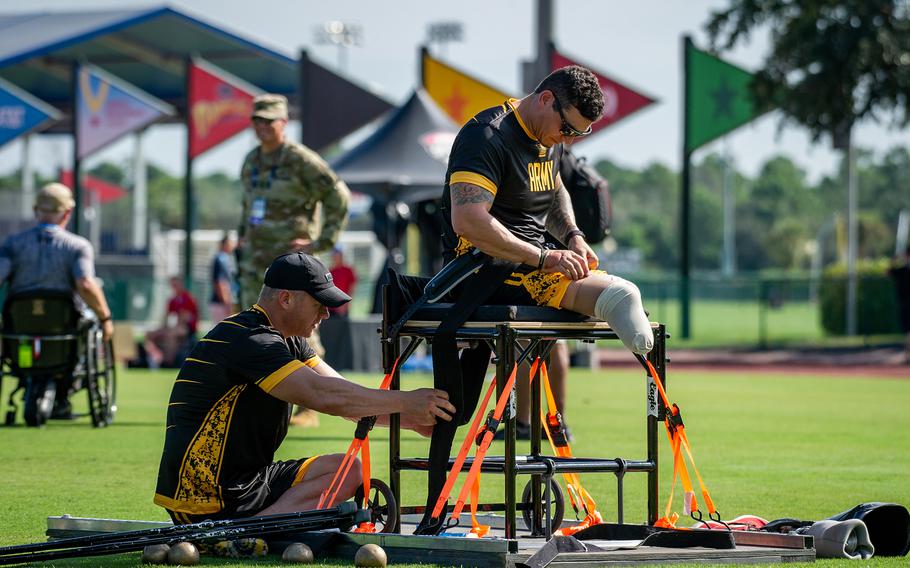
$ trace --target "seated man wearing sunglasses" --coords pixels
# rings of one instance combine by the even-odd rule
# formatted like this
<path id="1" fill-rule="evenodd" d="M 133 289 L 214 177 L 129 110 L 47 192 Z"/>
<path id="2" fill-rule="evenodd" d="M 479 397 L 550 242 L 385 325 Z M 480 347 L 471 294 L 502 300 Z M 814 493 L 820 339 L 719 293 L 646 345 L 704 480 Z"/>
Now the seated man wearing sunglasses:
<path id="1" fill-rule="evenodd" d="M 603 96 L 595 76 L 586 68 L 571 66 L 558 69 L 545 78 L 534 92 L 519 100 L 513 99 L 476 115 L 460 131 L 451 151 L 443 200 L 445 257 L 447 261 L 475 247 L 493 257 L 514 263 L 514 268 L 487 303 L 537 304 L 570 310 L 609 321 L 627 348 L 637 353 L 648 353 L 654 341 L 636 285 L 597 269 L 598 258 L 575 223 L 571 201 L 558 173 L 562 145 L 592 132 L 592 124 L 603 114 Z M 548 249 L 544 244 L 547 231 L 566 246 L 562 249 Z"/>
<path id="2" fill-rule="evenodd" d="M 653 347 L 653 335 L 636 285 L 598 269 L 598 258 L 575 223 L 570 198 L 559 176 L 559 164 L 564 144 L 591 133 L 593 123 L 603 115 L 603 95 L 595 76 L 585 68 L 571 65 L 554 71 L 529 95 L 480 112 L 462 127 L 451 150 L 442 202 L 445 257 L 447 262 L 475 248 L 495 259 L 455 289 L 456 311 L 468 318 L 479 303 L 551 306 L 605 319 L 630 351 L 645 354 Z M 442 347 L 447 339 L 438 332 L 434 342 L 434 371 L 436 387 L 446 389 L 456 410 L 456 420 L 436 426 L 431 443 L 428 510 L 432 509 L 445 478 L 445 468 L 456 426 L 470 419 L 483 376 L 475 377 L 476 361 L 485 369 L 484 354 L 463 350 L 459 356 L 453 339 L 450 350 Z M 438 532 L 437 520 L 426 517 L 417 531 L 425 534 Z M 547 231 L 564 245 L 553 250 L 544 244 Z"/>

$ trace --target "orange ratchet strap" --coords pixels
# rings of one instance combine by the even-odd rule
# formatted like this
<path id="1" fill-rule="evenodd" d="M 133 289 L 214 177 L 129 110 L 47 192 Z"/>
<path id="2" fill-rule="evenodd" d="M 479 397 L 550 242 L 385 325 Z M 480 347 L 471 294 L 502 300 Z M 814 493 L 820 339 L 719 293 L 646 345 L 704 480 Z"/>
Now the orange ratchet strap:
<path id="1" fill-rule="evenodd" d="M 470 470 L 445 528 L 456 527 L 469 491 L 470 493 L 472 527 L 468 537 L 484 537 L 489 531 L 489 526 L 479 524 L 476 518 L 477 505 L 479 498 L 479 488 L 480 468 L 500 421 L 514 384 L 517 372 L 517 365 L 514 365 L 508 380 L 497 402 L 496 406 L 488 415 L 485 423 L 481 426 L 480 422 L 496 388 L 496 376 L 494 375 L 483 399 L 477 409 L 474 418 L 449 473 L 432 512 L 432 519 L 439 519 L 445 512 L 446 505 L 472 444 L 476 443 L 478 447 Z M 539 359 L 532 364 L 532 369 L 536 371 Z"/>
<path id="2" fill-rule="evenodd" d="M 486 422 L 477 434 L 479 439 L 473 462 L 458 497 L 450 517 L 448 526 L 456 526 L 469 492 L 479 475 L 483 461 L 497 429 L 514 385 L 518 368 L 517 364 L 513 364 L 513 368 L 494 409 L 488 416 Z M 539 360 L 538 358 L 533 365 L 535 370 Z"/>
<path id="3" fill-rule="evenodd" d="M 549 411 L 546 415 L 541 407 L 540 413 L 541 421 L 552 449 L 556 456 L 568 458 L 573 457 L 561 414 L 556 411 L 556 404 L 550 383 L 546 363 L 541 363 L 540 372 Z M 554 535 L 565 536 L 570 536 L 590 526 L 603 523 L 602 515 L 596 510 L 596 502 L 582 485 L 578 473 L 562 473 L 568 492 L 569 498 L 577 519 L 580 513 L 579 502 L 586 515 L 579 524 L 554 531 Z M 529 381 L 533 383 L 534 374 L 533 370 L 529 375 Z"/>
<path id="4" fill-rule="evenodd" d="M 665 511 L 665 516 L 659 519 L 654 525 L 671 528 L 675 528 L 679 515 L 671 511 L 677 476 L 681 480 L 684 491 L 683 513 L 698 521 L 704 521 L 702 516 L 681 450 L 685 451 L 700 486 L 701 492 L 711 520 L 721 522 L 720 515 L 716 509 L 705 484 L 697 468 L 678 405 L 670 403 L 660 377 L 651 362 L 641 355 L 636 354 L 636 358 L 647 370 L 650 376 L 654 381 L 666 409 L 664 421 L 674 458 L 673 482 L 671 486 L 670 496 Z"/>
<path id="5" fill-rule="evenodd" d="M 374 426 L 377 418 L 376 416 L 368 416 L 358 420 L 353 439 L 339 467 L 327 488 L 321 494 L 316 509 L 326 509 L 332 507 L 345 480 L 358 454 L 362 451 L 364 456 L 361 461 L 364 492 L 364 502 L 360 505 L 366 509 L 369 499 L 371 474 L 369 444 L 369 433 Z M 400 357 L 394 363 L 390 372 L 384 376 L 379 387 L 380 390 L 388 390 L 399 363 Z M 373 522 L 362 522 L 351 532 L 362 532 L 371 533 L 376 532 Z"/>

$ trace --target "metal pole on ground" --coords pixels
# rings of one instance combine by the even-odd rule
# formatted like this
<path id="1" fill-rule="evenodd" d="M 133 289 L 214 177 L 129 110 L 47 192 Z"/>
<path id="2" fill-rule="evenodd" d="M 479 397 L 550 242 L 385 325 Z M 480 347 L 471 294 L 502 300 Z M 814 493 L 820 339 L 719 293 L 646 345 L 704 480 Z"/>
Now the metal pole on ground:
<path id="1" fill-rule="evenodd" d="M 847 251 L 847 282 L 846 305 L 846 335 L 851 336 L 856 335 L 858 330 L 857 319 L 857 296 L 858 286 L 857 267 L 858 245 L 858 227 L 857 212 L 858 208 L 855 147 L 852 141 L 852 137 L 848 131 L 846 152 L 847 162 L 847 232 L 848 236 Z"/>
<path id="2" fill-rule="evenodd" d="M 186 75 L 185 86 L 185 120 L 187 137 L 185 163 L 185 193 L 184 197 L 185 207 L 184 276 L 185 286 L 192 291 L 192 271 L 193 261 L 192 238 L 196 223 L 196 212 L 192 170 L 193 160 L 190 149 L 190 144 L 193 134 L 192 130 L 193 126 L 190 96 L 192 89 L 192 59 L 188 57 L 185 61 L 185 71 Z"/>
<path id="3" fill-rule="evenodd" d="M 21 184 L 22 188 L 20 209 L 22 220 L 34 218 L 33 209 L 35 195 L 34 173 L 32 168 L 31 151 L 31 136 L 28 135 L 22 138 L 22 151 Z"/>
<path id="4" fill-rule="evenodd" d="M 81 162 L 79 150 L 79 112 L 78 97 L 80 65 L 77 61 L 72 66 L 72 86 L 71 97 L 72 105 L 73 145 L 72 190 L 75 203 L 72 219 L 72 229 L 75 234 L 80 234 L 83 226 L 83 218 L 84 209 L 82 201 L 81 178 Z"/>
<path id="5" fill-rule="evenodd" d="M 147 184 L 147 174 L 143 142 L 145 131 L 144 129 L 135 133 L 134 142 L 135 140 L 133 161 L 132 230 L 131 248 L 135 251 L 145 250 L 147 248 L 148 216 L 147 207 L 148 203 Z"/>
<path id="6" fill-rule="evenodd" d="M 680 283 L 679 296 L 681 320 L 681 338 L 686 339 L 690 338 L 690 304 L 691 300 L 690 285 L 690 258 L 689 254 L 690 244 L 690 171 L 691 153 L 687 147 L 690 126 L 687 112 L 683 112 L 683 132 L 680 213 Z M 683 36 L 682 54 L 683 60 L 683 109 L 688 108 L 688 90 L 689 67 L 687 54 L 692 41 L 689 36 Z"/>

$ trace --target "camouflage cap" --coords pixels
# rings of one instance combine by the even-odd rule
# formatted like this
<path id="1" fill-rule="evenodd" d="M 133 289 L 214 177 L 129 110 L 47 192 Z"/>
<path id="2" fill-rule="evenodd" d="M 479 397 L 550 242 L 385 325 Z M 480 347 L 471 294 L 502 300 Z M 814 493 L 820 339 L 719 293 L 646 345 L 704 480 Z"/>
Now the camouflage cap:
<path id="1" fill-rule="evenodd" d="M 70 188 L 63 184 L 54 182 L 45 185 L 38 191 L 35 202 L 35 208 L 42 212 L 51 213 L 57 213 L 69 210 L 74 208 L 75 202 Z"/>
<path id="2" fill-rule="evenodd" d="M 264 94 L 258 96 L 253 99 L 253 106 L 252 119 L 257 117 L 270 120 L 281 119 L 288 120 L 288 102 L 285 96 L 273 94 Z"/>

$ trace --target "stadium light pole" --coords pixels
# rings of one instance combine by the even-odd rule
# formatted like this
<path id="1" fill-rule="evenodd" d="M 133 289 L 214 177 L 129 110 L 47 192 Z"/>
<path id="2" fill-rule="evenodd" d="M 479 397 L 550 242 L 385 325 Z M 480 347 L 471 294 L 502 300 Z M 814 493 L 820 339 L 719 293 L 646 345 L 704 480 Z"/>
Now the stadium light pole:
<path id="1" fill-rule="evenodd" d="M 464 27 L 462 22 L 456 21 L 448 21 L 444 22 L 436 22 L 432 23 L 427 26 L 427 45 L 439 44 L 441 55 L 446 55 L 446 46 L 450 43 L 464 41 Z"/>
<path id="2" fill-rule="evenodd" d="M 338 67 L 342 72 L 347 72 L 347 50 L 349 47 L 362 45 L 363 29 L 360 25 L 347 23 L 337 20 L 325 22 L 322 26 L 317 26 L 314 31 L 314 39 L 317 44 L 324 45 L 334 45 L 338 47 Z"/>

